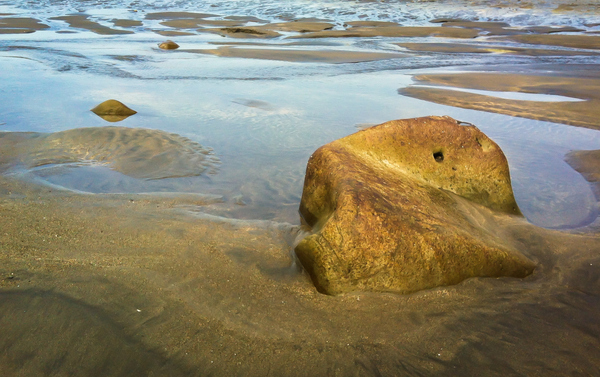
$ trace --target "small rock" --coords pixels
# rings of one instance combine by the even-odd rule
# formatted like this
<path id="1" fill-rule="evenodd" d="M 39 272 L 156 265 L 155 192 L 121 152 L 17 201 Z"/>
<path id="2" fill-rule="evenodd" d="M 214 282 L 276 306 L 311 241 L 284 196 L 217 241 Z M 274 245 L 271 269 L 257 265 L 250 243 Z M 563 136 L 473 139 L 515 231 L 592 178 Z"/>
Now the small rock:
<path id="1" fill-rule="evenodd" d="M 137 113 L 137 112 L 131 109 L 122 103 L 113 99 L 111 99 L 106 101 L 91 109 L 91 111 L 98 115 L 125 115 L 129 116 Z"/>
<path id="2" fill-rule="evenodd" d="M 159 44 L 159 48 L 167 50 L 172 50 L 176 49 L 180 47 L 178 44 L 170 40 L 168 40 Z"/>
<path id="3" fill-rule="evenodd" d="M 112 99 L 106 101 L 91 109 L 92 112 L 106 120 L 112 122 L 120 121 L 128 117 L 137 113 L 136 111 L 128 107 L 119 101 Z"/>

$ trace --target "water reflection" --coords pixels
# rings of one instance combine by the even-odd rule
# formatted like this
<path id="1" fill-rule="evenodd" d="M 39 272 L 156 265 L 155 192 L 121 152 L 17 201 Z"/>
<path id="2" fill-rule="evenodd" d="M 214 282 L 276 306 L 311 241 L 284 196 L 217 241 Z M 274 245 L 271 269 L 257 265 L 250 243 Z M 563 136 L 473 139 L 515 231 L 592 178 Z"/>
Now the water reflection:
<path id="1" fill-rule="evenodd" d="M 135 192 L 165 190 L 203 192 L 231 197 L 242 195 L 246 204 L 243 217 L 261 215 L 298 222 L 296 211 L 302 185 L 305 165 L 311 153 L 321 145 L 356 131 L 355 124 L 377 124 L 388 120 L 428 115 L 446 115 L 475 124 L 501 145 L 510 162 L 516 197 L 526 216 L 537 225 L 553 227 L 571 227 L 580 225 L 593 216 L 590 205 L 593 201 L 593 195 L 586 181 L 561 161 L 569 150 L 592 149 L 600 143 L 599 132 L 554 124 L 454 108 L 399 96 L 395 89 L 411 84 L 410 76 L 400 73 L 383 72 L 309 78 L 293 78 L 283 81 L 239 81 L 203 80 L 200 86 L 196 80 L 143 81 L 105 77 L 99 78 L 92 74 L 61 74 L 60 80 L 47 71 L 9 64 L 19 71 L 26 71 L 31 80 L 24 81 L 14 75 L 0 74 L 12 93 L 1 105 L 5 130 L 20 130 L 54 132 L 87 125 L 103 126 L 88 115 L 87 109 L 104 98 L 118 94 L 119 99 L 142 112 L 121 122 L 126 127 L 155 129 L 184 136 L 195 142 L 213 147 L 222 161 L 219 174 L 193 183 L 188 189 L 182 189 L 189 181 L 176 184 L 172 181 L 160 188 L 139 184 Z M 132 188 L 131 182 L 124 184 L 125 178 L 107 175 L 103 184 L 91 185 L 91 179 L 77 179 L 78 168 L 69 168 L 56 175 L 44 174 L 48 181 L 81 190 L 91 186 L 95 192 Z M 77 182 L 88 182 L 82 187 L 71 186 Z M 52 88 L 52 96 L 45 91 L 38 88 Z M 70 109 L 67 113 L 56 112 L 60 108 Z M 216 212 L 230 215 L 230 209 Z"/>

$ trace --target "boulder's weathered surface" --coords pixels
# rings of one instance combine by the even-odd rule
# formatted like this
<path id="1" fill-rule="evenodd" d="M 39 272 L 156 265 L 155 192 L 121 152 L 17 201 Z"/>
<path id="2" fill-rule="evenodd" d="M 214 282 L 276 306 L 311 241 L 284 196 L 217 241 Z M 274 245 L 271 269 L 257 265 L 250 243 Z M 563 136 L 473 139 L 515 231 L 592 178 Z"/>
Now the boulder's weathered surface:
<path id="1" fill-rule="evenodd" d="M 178 44 L 170 40 L 168 40 L 159 44 L 159 48 L 167 50 L 172 50 L 176 49 L 180 47 Z"/>
<path id="2" fill-rule="evenodd" d="M 533 262 L 461 212 L 455 194 L 500 213 L 516 215 L 520 214 L 512 192 L 507 161 L 500 147 L 473 125 L 464 125 L 449 117 L 427 117 L 393 121 L 363 130 L 319 148 L 311 157 L 308 163 L 300 209 L 301 216 L 312 232 L 296 246 L 296 254 L 309 273 L 318 290 L 328 294 L 340 294 L 353 291 L 386 291 L 406 293 L 438 286 L 455 284 L 471 277 L 524 277 L 532 273 L 535 266 Z"/>
<path id="3" fill-rule="evenodd" d="M 103 102 L 90 110 L 97 115 L 110 122 L 117 122 L 123 120 L 128 117 L 137 113 L 136 111 L 128 107 L 119 101 L 112 99 Z"/>

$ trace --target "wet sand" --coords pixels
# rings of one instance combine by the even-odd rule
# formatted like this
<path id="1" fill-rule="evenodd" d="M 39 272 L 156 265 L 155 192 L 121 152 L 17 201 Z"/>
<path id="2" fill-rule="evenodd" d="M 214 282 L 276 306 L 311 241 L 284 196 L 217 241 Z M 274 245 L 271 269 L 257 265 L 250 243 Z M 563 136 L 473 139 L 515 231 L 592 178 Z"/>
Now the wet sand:
<path id="1" fill-rule="evenodd" d="M 594 188 L 595 194 L 600 204 L 600 150 L 592 150 L 590 151 L 573 151 L 566 156 L 566 160 L 573 168 L 579 172 L 591 183 Z"/>
<path id="2" fill-rule="evenodd" d="M 9 34 L 32 33 L 39 30 L 49 29 L 49 26 L 39 22 L 40 21 L 32 18 L 14 17 L 6 17 L 0 19 L 0 34 Z"/>
<path id="3" fill-rule="evenodd" d="M 484 73 L 478 72 L 446 74 L 418 75 L 414 78 L 417 84 L 442 86 L 451 88 L 413 86 L 400 89 L 400 94 L 430 101 L 446 105 L 523 117 L 554 122 L 595 129 L 600 129 L 600 125 L 597 121 L 600 115 L 600 79 L 594 76 L 588 77 L 577 77 L 578 70 L 573 67 L 565 71 L 559 71 L 560 67 L 553 67 L 557 70 L 551 75 L 541 73 L 535 71 L 530 74 L 517 74 L 508 72 L 498 73 Z M 532 100 L 528 101 L 496 97 L 491 93 L 487 95 L 451 90 L 452 86 L 456 88 L 484 90 L 494 92 L 506 92 L 559 95 L 576 99 L 583 101 L 546 102 Z M 585 74 L 583 70 L 579 75 Z"/>
<path id="4" fill-rule="evenodd" d="M 74 129 L 50 134 L 26 133 L 0 133 L 0 173 L 3 169 L 2 162 L 10 165 L 23 165 L 30 169 L 46 165 L 77 164 L 92 163 L 102 165 L 108 165 L 114 170 L 135 178 L 148 179 L 160 179 L 176 177 L 198 176 L 206 172 L 215 174 L 219 161 L 213 154 L 212 150 L 190 140 L 176 135 L 154 130 L 106 126 Z"/>
<path id="5" fill-rule="evenodd" d="M 245 58 L 294 62 L 317 63 L 349 63 L 401 58 L 407 56 L 403 54 L 393 53 L 362 52 L 326 50 L 317 51 L 313 50 L 279 49 L 242 48 L 225 46 L 217 49 L 182 49 L 181 52 L 208 54 L 224 57 L 230 57 Z"/>
<path id="6" fill-rule="evenodd" d="M 512 47 L 500 45 L 462 44 L 457 43 L 398 43 L 397 45 L 412 51 L 427 52 L 462 53 L 506 54 L 526 56 L 571 56 L 594 55 L 598 55 L 598 52 L 584 51 L 560 50 L 533 48 L 528 48 Z"/>
<path id="7" fill-rule="evenodd" d="M 590 375 L 599 370 L 600 329 L 595 318 L 600 307 L 598 280 L 600 238 L 593 234 L 570 234 L 536 228 L 517 218 L 498 217 L 463 200 L 462 209 L 487 227 L 493 228 L 539 264 L 534 275 L 525 279 L 471 279 L 458 285 L 419 292 L 411 295 L 361 294 L 333 297 L 319 294 L 296 264 L 289 251 L 300 229 L 289 224 L 257 221 L 215 221 L 193 217 L 182 210 L 190 205 L 201 206 L 202 202 L 189 203 L 185 198 L 165 198 L 142 195 L 77 195 L 31 186 L 1 178 L 0 256 L 1 316 L 0 362 L 7 373 L 24 375 L 85 373 L 89 375 L 131 375 L 132 371 L 157 375 L 350 375 L 558 375 L 577 370 Z"/>
<path id="8" fill-rule="evenodd" d="M 78 29 L 82 29 L 90 31 L 97 34 L 104 35 L 132 34 L 135 32 L 127 30 L 113 29 L 100 24 L 94 21 L 88 20 L 89 16 L 83 15 L 71 15 L 69 16 L 64 16 L 52 18 L 54 20 L 64 21 L 69 24 L 70 27 Z"/>
<path id="9" fill-rule="evenodd" d="M 556 46 L 587 49 L 600 49 L 600 36 L 588 35 L 516 35 L 507 38 L 510 40 L 517 42 L 529 44 L 542 45 Z"/>
<path id="10" fill-rule="evenodd" d="M 474 38 L 479 35 L 479 31 L 469 29 L 459 28 L 423 27 L 385 26 L 379 27 L 354 27 L 344 30 L 336 30 L 307 33 L 300 36 L 287 37 L 290 38 L 339 38 L 341 37 L 348 38 L 385 37 L 427 37 L 431 36 L 445 38 L 466 38 L 464 39 Z"/>

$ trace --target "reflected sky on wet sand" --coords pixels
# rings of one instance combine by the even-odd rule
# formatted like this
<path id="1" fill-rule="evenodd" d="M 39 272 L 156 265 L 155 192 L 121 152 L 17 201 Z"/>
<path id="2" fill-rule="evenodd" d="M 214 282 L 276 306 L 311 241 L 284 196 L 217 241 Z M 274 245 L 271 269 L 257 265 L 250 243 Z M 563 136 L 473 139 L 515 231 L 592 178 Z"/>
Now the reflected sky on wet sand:
<path id="1" fill-rule="evenodd" d="M 135 192 L 158 191 L 187 191 L 223 195 L 226 203 L 241 196 L 245 206 L 222 204 L 208 211 L 234 217 L 236 211 L 245 218 L 266 218 L 298 223 L 297 211 L 306 160 L 321 145 L 357 131 L 356 124 L 377 124 L 388 120 L 430 115 L 447 115 L 476 125 L 502 146 L 510 162 L 515 193 L 524 213 L 534 224 L 551 227 L 574 227 L 590 221 L 596 213 L 592 191 L 586 181 L 562 160 L 569 150 L 592 149 L 600 144 L 599 132 L 551 123 L 460 109 L 399 96 L 396 89 L 412 84 L 411 74 L 427 71 L 405 69 L 398 71 L 368 72 L 345 72 L 345 65 L 324 68 L 328 75 L 304 75 L 299 70 L 298 63 L 293 63 L 166 53 L 149 44 L 134 42 L 133 46 L 139 53 L 135 59 L 115 59 L 125 47 L 109 49 L 105 42 L 97 47 L 83 46 L 82 57 L 72 58 L 81 42 L 72 41 L 63 43 L 73 53 L 56 53 L 43 46 L 38 50 L 16 49 L 0 53 L 5 69 L 3 74 L 2 130 L 10 131 L 56 132 L 81 127 L 102 127 L 111 125 L 88 110 L 109 98 L 116 98 L 139 113 L 117 124 L 126 127 L 156 129 L 183 136 L 212 149 L 221 162 L 218 173 L 192 178 L 157 181 L 141 181 L 125 176 L 103 173 L 106 178 L 98 182 L 97 172 L 73 168 L 32 173 L 54 184 L 81 191 L 116 192 L 126 189 Z M 147 78 L 131 77 L 141 70 Z M 261 72 L 267 77 L 249 79 Z M 110 71 L 125 72 L 115 77 Z M 220 77 L 234 75 L 240 78 Z M 274 69 L 276 77 L 269 75 Z M 545 96 L 538 94 L 536 100 Z"/>

